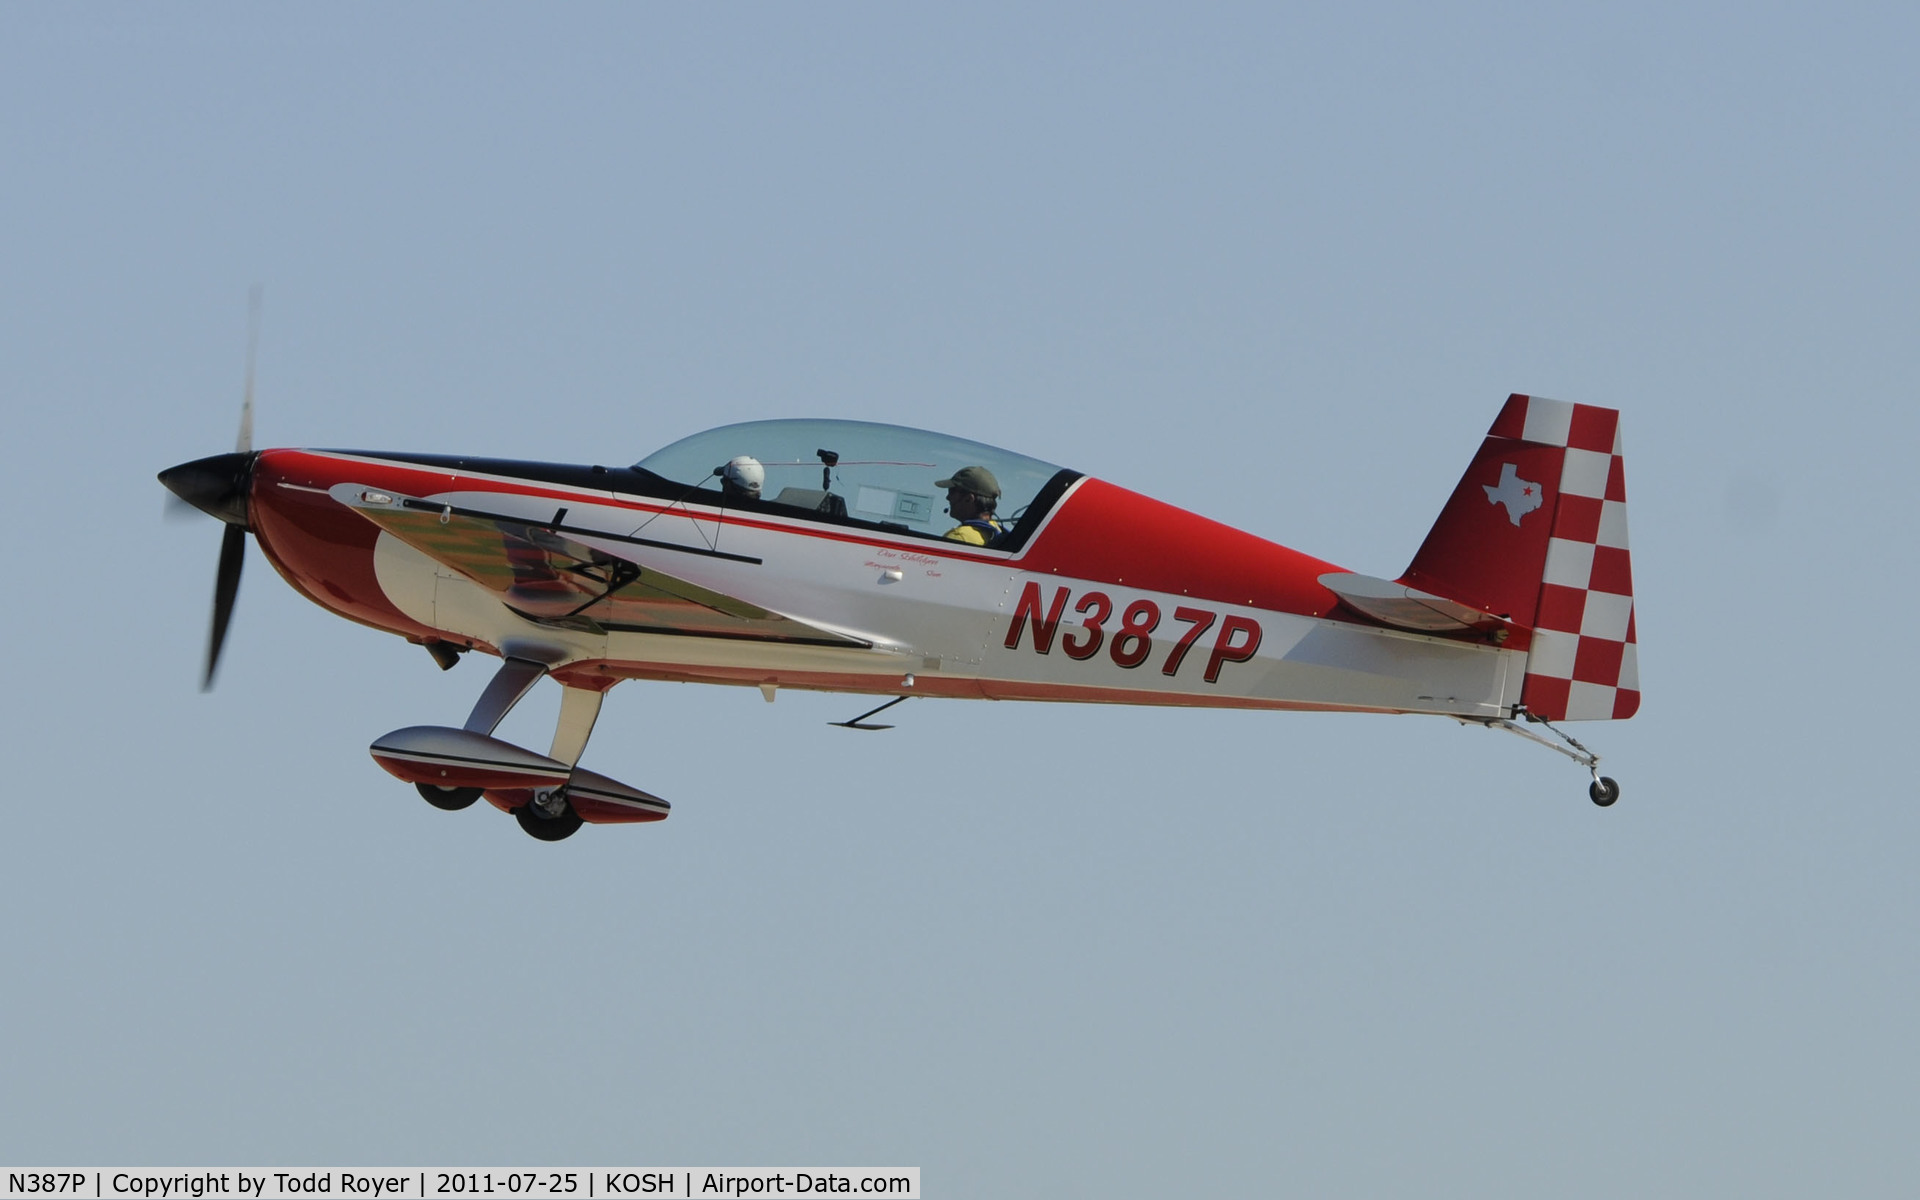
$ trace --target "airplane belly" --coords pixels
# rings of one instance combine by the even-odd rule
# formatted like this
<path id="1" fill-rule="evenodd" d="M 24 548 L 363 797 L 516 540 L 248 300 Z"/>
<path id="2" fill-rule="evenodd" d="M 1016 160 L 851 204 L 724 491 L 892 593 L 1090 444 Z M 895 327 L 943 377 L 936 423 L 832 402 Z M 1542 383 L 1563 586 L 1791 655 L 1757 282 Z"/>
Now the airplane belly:
<path id="1" fill-rule="evenodd" d="M 1494 718 L 1509 715 L 1517 696 L 1525 657 L 1523 652 L 1328 621 L 1316 621 L 1268 670 L 1258 686 L 1260 694 L 1284 698 L 1323 698 L 1329 707 L 1349 707 Z"/>

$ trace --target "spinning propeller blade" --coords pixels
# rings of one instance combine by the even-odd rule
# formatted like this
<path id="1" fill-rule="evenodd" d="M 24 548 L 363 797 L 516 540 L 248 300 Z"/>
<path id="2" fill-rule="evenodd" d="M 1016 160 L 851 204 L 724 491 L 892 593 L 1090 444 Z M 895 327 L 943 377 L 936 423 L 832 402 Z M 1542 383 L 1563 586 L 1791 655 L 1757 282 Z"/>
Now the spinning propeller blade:
<path id="1" fill-rule="evenodd" d="M 235 450 L 240 453 L 249 453 L 252 448 L 253 404 L 254 390 L 255 363 L 262 299 L 262 287 L 256 284 L 250 291 L 249 302 L 249 327 L 241 420 Z"/>
<path id="2" fill-rule="evenodd" d="M 242 526 L 229 525 L 224 532 L 218 569 L 206 664 L 201 687 L 202 692 L 211 690 L 231 615 L 244 561 L 246 530 Z"/>
<path id="3" fill-rule="evenodd" d="M 217 574 L 202 692 L 211 689 L 233 610 L 244 561 L 252 474 L 256 456 L 251 450 L 255 351 L 259 326 L 260 290 L 256 285 L 250 296 L 249 334 L 241 422 L 235 452 L 212 456 L 175 466 L 160 473 L 158 479 L 176 497 L 169 502 L 170 513 L 191 506 L 226 523 Z"/>
<path id="4" fill-rule="evenodd" d="M 170 521 L 189 519 L 197 515 L 196 507 L 173 492 L 169 492 L 165 497 L 163 507 L 163 516 Z"/>

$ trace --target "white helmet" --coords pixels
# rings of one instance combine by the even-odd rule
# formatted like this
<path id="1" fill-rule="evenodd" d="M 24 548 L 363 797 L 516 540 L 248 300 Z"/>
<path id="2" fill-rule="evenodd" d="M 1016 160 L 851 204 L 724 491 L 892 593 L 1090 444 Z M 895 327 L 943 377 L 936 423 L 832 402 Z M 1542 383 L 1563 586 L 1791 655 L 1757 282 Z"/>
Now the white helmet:
<path id="1" fill-rule="evenodd" d="M 723 478 L 733 489 L 756 498 L 761 495 L 765 474 L 762 464 L 753 457 L 742 455 L 731 459 L 722 470 Z"/>

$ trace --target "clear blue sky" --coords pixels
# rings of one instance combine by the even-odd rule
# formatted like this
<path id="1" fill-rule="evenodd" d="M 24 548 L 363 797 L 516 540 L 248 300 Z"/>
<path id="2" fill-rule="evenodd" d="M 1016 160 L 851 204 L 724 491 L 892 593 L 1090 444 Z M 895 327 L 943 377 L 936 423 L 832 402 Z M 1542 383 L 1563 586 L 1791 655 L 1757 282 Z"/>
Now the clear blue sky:
<path id="1" fill-rule="evenodd" d="M 0 403 L 8 433 L 4 790 L 0 1162 L 921 1165 L 928 1196 L 1243 1194 L 1532 1196 L 1898 1194 L 1920 1176 L 1911 1118 L 1916 1042 L 1914 701 L 1916 196 L 1917 19 L 1908 6 L 899 7 L 0 6 Z M 218 692 L 195 693 L 219 529 L 163 520 L 155 470 L 232 445 L 251 284 L 265 284 L 257 441 L 623 462 L 719 422 L 808 414 L 926 425 L 1068 464 L 1376 575 L 1402 569 L 1507 392 L 1524 391 L 1623 409 L 1645 705 L 1633 722 L 1579 728 L 1626 790 L 1617 808 L 1594 810 L 1577 767 L 1520 741 L 1438 721 L 924 702 L 882 736 L 827 728 L 859 709 L 852 699 L 634 683 L 611 695 L 587 764 L 674 800 L 671 821 L 537 845 L 496 812 L 434 812 L 365 755 L 389 728 L 462 719 L 486 676 L 323 614 L 251 558 Z M 538 744 L 557 704 L 548 688 L 503 731 Z"/>

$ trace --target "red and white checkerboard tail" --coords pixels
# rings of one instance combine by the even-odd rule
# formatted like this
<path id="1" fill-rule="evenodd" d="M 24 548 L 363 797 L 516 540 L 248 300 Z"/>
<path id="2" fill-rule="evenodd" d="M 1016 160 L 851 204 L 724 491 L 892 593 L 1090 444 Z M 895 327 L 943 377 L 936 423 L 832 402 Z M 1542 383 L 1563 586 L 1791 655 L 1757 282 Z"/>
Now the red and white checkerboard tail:
<path id="1" fill-rule="evenodd" d="M 1515 394 L 1506 404 L 1401 582 L 1505 617 L 1533 630 L 1521 702 L 1527 711 L 1550 720 L 1621 719 L 1634 715 L 1640 699 L 1618 411 Z"/>

